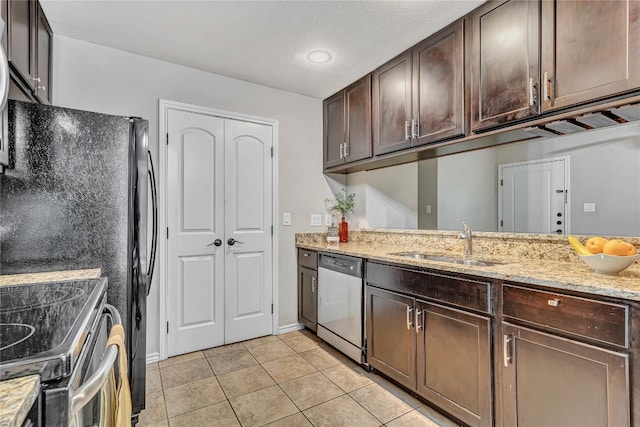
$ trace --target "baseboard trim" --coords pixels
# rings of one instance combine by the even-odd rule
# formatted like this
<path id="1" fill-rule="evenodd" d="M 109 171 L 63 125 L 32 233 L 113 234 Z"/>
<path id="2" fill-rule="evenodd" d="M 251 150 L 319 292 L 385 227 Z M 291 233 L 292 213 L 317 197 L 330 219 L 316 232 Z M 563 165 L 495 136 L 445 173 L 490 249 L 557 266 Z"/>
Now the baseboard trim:
<path id="1" fill-rule="evenodd" d="M 278 330 L 278 335 L 299 330 L 304 329 L 304 325 L 300 323 L 296 323 L 288 325 L 280 326 Z"/>
<path id="2" fill-rule="evenodd" d="M 155 363 L 159 361 L 160 361 L 160 356 L 159 352 L 153 352 L 155 353 L 151 353 L 147 354 L 146 359 L 146 363 L 148 364 Z"/>

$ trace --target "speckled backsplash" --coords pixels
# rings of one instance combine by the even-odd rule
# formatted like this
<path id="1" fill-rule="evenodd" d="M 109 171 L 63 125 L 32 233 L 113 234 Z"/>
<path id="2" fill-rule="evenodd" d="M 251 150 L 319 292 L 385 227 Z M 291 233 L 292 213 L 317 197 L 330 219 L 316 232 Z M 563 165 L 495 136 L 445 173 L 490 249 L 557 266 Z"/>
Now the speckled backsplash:
<path id="1" fill-rule="evenodd" d="M 569 244 L 566 236 L 520 233 L 477 232 L 473 231 L 473 254 L 490 255 L 496 255 L 521 258 L 528 258 L 553 261 L 582 262 Z M 421 247 L 425 250 L 462 252 L 464 243 L 458 236 L 461 232 L 455 231 L 381 229 L 364 229 L 349 232 L 349 241 L 374 245 L 378 244 L 391 245 L 400 248 L 412 248 Z M 326 233 L 297 233 L 296 238 L 296 244 L 315 243 L 326 243 Z M 640 247 L 640 237 L 619 237 L 623 240 Z M 575 235 L 584 244 L 590 236 Z"/>

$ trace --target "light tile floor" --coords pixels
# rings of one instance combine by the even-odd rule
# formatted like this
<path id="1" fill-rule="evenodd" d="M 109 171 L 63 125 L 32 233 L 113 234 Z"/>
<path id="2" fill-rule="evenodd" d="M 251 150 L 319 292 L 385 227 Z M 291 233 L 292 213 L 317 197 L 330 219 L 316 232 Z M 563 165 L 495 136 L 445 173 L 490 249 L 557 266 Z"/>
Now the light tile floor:
<path id="1" fill-rule="evenodd" d="M 452 427 L 453 423 L 418 400 L 378 375 L 368 372 L 305 329 L 276 336 L 267 336 L 247 341 L 178 356 L 147 366 L 147 407 L 140 415 L 139 427 L 162 426 L 224 426 L 277 426 L 281 427 L 326 426 L 332 427 L 345 426 L 433 427 L 437 426 Z"/>

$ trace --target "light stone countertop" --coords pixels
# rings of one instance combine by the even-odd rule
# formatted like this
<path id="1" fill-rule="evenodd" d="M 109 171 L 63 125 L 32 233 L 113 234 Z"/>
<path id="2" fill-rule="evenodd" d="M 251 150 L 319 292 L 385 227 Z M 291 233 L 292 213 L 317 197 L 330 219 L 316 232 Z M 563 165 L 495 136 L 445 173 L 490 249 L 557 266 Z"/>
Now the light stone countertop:
<path id="1" fill-rule="evenodd" d="M 474 237 L 474 252 L 473 259 L 500 262 L 504 264 L 492 266 L 470 266 L 444 262 L 424 260 L 392 255 L 397 252 L 414 251 L 458 258 L 462 257 L 461 243 L 456 233 L 447 232 L 411 233 L 407 235 L 397 232 L 383 232 L 376 229 L 354 234 L 354 239 L 338 245 L 328 245 L 322 233 L 309 233 L 296 235 L 296 246 L 300 248 L 354 256 L 379 261 L 477 276 L 542 286 L 553 289 L 566 290 L 635 301 L 640 301 L 640 263 L 636 262 L 626 270 L 616 275 L 608 275 L 596 273 L 575 254 L 568 244 L 565 237 L 541 235 L 537 238 L 529 237 L 521 239 L 513 235 L 506 236 L 495 233 L 485 233 L 484 242 L 482 233 Z M 625 239 L 637 245 L 637 238 Z"/>
<path id="2" fill-rule="evenodd" d="M 53 282 L 99 278 L 101 274 L 101 268 L 96 268 L 94 269 L 86 269 L 32 273 L 5 275 L 0 275 L 0 286 L 36 283 Z"/>
<path id="3" fill-rule="evenodd" d="M 20 427 L 26 418 L 40 391 L 40 379 L 39 375 L 31 375 L 23 377 L 2 381 L 0 383 L 0 427 Z"/>

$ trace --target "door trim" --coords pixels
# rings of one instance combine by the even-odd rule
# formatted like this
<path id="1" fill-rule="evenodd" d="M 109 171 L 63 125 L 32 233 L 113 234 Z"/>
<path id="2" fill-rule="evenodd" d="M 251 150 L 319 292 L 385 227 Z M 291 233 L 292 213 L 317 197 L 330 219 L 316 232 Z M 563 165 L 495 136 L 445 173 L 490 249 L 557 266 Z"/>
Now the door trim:
<path id="1" fill-rule="evenodd" d="M 172 110 L 218 116 L 224 118 L 263 124 L 272 126 L 273 133 L 272 182 L 272 220 L 273 224 L 272 249 L 272 302 L 273 306 L 272 327 L 272 334 L 278 334 L 278 315 L 279 311 L 278 302 L 278 221 L 276 221 L 278 208 L 278 120 L 206 107 L 163 99 L 159 99 L 158 142 L 158 166 L 159 176 L 158 185 L 159 217 L 158 228 L 160 237 L 158 250 L 159 296 L 158 314 L 159 360 L 167 359 L 168 341 L 168 336 L 165 331 L 168 317 L 167 304 L 168 251 L 166 235 L 167 221 L 167 193 L 168 189 L 167 176 L 168 160 L 166 138 L 168 131 L 167 120 L 169 111 Z"/>

